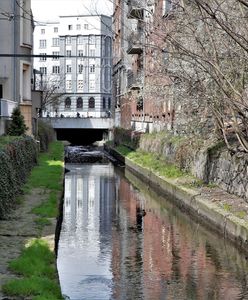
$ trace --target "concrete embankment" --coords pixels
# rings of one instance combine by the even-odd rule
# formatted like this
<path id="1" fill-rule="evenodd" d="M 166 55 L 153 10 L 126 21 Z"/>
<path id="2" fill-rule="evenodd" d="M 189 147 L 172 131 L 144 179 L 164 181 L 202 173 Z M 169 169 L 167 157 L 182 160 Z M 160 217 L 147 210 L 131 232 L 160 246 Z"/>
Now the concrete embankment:
<path id="1" fill-rule="evenodd" d="M 115 157 L 123 162 L 127 168 L 149 186 L 159 192 L 159 193 L 169 197 L 175 204 L 189 213 L 198 221 L 219 232 L 225 238 L 227 238 L 234 242 L 238 247 L 247 252 L 248 252 L 248 205 L 246 201 L 236 196 L 229 194 L 217 187 L 212 188 L 206 187 L 191 188 L 187 187 L 183 184 L 183 180 L 167 178 L 162 177 L 139 165 L 127 158 L 123 157 L 116 151 L 112 148 L 106 146 L 105 150 Z"/>

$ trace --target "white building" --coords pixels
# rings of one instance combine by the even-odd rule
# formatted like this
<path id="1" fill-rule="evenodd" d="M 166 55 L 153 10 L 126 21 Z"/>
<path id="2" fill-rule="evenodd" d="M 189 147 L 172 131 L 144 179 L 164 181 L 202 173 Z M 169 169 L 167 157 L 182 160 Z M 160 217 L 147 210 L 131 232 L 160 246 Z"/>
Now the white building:
<path id="1" fill-rule="evenodd" d="M 81 117 L 105 117 L 110 115 L 112 87 L 111 85 L 112 65 L 112 48 L 111 17 L 105 16 L 80 15 L 76 16 L 60 16 L 58 23 L 49 23 L 45 25 L 36 26 L 34 34 L 34 53 L 42 56 L 34 60 L 34 68 L 43 73 L 43 105 L 44 103 L 43 116 L 53 117 L 57 116 L 74 117 L 79 113 Z M 41 84 L 37 80 L 36 84 Z"/>
<path id="2" fill-rule="evenodd" d="M 19 105 L 22 113 L 24 116 L 26 124 L 29 128 L 29 133 L 31 133 L 32 125 L 32 113 L 31 90 L 31 82 L 32 66 L 31 62 L 32 46 L 33 19 L 31 9 L 31 0 L 1 0 L 0 7 L 0 73 L 0 134 L 5 133 L 5 120 L 11 116 L 12 111 L 15 106 Z M 6 54 L 10 55 L 7 58 Z"/>

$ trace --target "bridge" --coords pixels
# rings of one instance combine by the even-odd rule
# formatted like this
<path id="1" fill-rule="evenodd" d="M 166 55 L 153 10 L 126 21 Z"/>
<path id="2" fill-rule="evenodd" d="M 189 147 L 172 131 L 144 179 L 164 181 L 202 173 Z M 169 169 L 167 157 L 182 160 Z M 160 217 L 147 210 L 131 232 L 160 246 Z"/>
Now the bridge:
<path id="1" fill-rule="evenodd" d="M 56 134 L 58 140 L 67 140 L 73 144 L 82 145 L 86 145 L 91 144 L 96 141 L 99 141 L 105 139 L 110 139 L 111 135 L 114 124 L 113 118 L 90 118 L 74 117 L 76 118 L 70 117 L 44 117 L 38 119 L 48 124 L 55 130 Z"/>

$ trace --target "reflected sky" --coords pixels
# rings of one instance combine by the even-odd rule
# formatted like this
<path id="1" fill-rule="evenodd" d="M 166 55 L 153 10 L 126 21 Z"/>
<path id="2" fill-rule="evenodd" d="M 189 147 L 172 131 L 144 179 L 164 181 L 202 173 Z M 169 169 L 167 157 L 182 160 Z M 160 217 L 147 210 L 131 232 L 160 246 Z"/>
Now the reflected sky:
<path id="1" fill-rule="evenodd" d="M 65 167 L 70 170 L 65 176 L 64 215 L 58 251 L 58 269 L 62 293 L 74 300 L 101 300 L 108 299 L 112 300 L 167 299 L 186 300 L 201 299 L 248 299 L 247 271 L 248 267 L 246 257 L 238 252 L 234 247 L 218 236 L 208 231 L 196 223 L 165 199 L 149 189 L 130 173 L 126 172 L 126 177 L 110 164 L 78 165 L 69 164 Z"/>

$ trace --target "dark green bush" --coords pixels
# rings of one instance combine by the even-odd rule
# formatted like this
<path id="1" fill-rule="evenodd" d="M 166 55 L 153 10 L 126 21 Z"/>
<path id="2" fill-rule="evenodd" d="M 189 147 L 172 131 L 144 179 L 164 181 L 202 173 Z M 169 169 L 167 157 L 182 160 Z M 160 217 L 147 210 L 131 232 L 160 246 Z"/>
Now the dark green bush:
<path id="1" fill-rule="evenodd" d="M 26 180 L 32 168 L 37 162 L 37 154 L 38 156 L 37 146 L 36 142 L 30 137 L 17 137 L 11 140 L 6 137 L 10 142 L 6 145 L 1 139 L 0 143 L 0 180 L 0 219 L 4 218 L 8 212 L 11 207 L 15 204 L 15 200 L 18 194 L 20 194 L 22 187 Z"/>
<path id="2" fill-rule="evenodd" d="M 13 111 L 11 117 L 12 120 L 11 121 L 8 130 L 8 135 L 15 136 L 19 136 L 24 135 L 28 128 L 25 124 L 24 116 L 22 115 L 19 107 L 15 107 Z"/>
<path id="3" fill-rule="evenodd" d="M 38 138 L 40 142 L 40 151 L 43 152 L 47 152 L 50 141 L 51 143 L 54 139 L 54 131 L 52 127 L 44 122 L 40 120 L 38 122 Z"/>
<path id="4" fill-rule="evenodd" d="M 124 145 L 134 150 L 138 148 L 140 139 L 141 133 L 134 132 L 134 131 L 118 127 L 117 127 L 115 128 L 114 129 L 114 143 L 116 146 L 120 145 Z"/>

